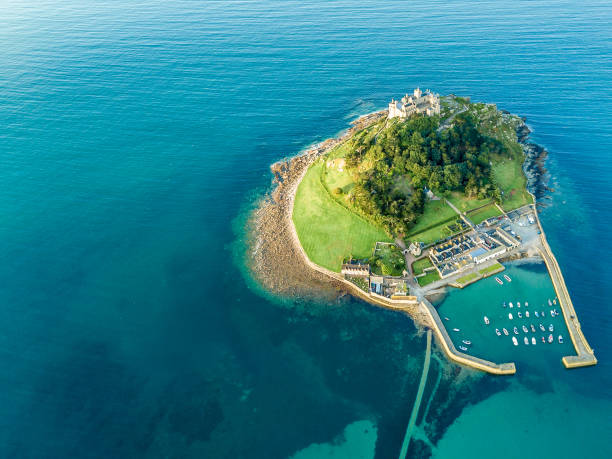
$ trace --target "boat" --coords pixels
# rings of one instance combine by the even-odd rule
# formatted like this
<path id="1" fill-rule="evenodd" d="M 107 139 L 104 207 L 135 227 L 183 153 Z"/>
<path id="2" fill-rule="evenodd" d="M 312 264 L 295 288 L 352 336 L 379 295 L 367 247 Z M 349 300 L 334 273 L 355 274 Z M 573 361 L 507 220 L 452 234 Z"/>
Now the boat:
<path id="1" fill-rule="evenodd" d="M 533 324 L 531 324 L 530 327 L 532 332 L 535 333 L 536 330 Z"/>
<path id="2" fill-rule="evenodd" d="M 544 336 L 543 335 L 541 339 L 542 343 L 543 343 L 547 342 L 546 341 Z"/>
<path id="3" fill-rule="evenodd" d="M 506 281 L 510 282 L 513 280 L 506 274 L 503 275 L 503 276 Z"/>
<path id="4" fill-rule="evenodd" d="M 509 307 L 512 308 L 513 308 L 513 303 L 511 302 L 509 302 Z"/>
<path id="5" fill-rule="evenodd" d="M 453 328 L 453 331 L 458 332 L 461 330 L 457 328 Z"/>
<path id="6" fill-rule="evenodd" d="M 541 313 L 541 317 L 545 317 L 545 312 L 543 311 L 541 311 L 540 315 Z"/>
<path id="7" fill-rule="evenodd" d="M 509 334 L 507 329 L 505 328 L 503 328 L 503 331 L 504 335 L 508 336 Z"/>
<path id="8" fill-rule="evenodd" d="M 541 331 L 545 332 L 546 330 L 544 326 L 543 326 L 540 322 L 539 327 L 541 330 Z"/>
<path id="9" fill-rule="evenodd" d="M 521 318 L 522 318 L 522 313 L 519 311 L 517 314 L 518 317 Z"/>
<path id="10" fill-rule="evenodd" d="M 521 306 L 520 302 L 517 302 L 517 307 L 520 308 Z"/>
<path id="11" fill-rule="evenodd" d="M 515 346 L 518 346 L 518 342 L 516 338 L 517 337 L 512 337 L 512 341 Z"/>
<path id="12" fill-rule="evenodd" d="M 549 327 L 549 331 L 552 332 L 554 331 L 554 327 L 553 324 L 550 324 Z"/>
<path id="13" fill-rule="evenodd" d="M 525 345 L 529 345 L 529 339 L 526 337 L 524 337 L 524 343 Z"/>
<path id="14" fill-rule="evenodd" d="M 553 341 L 553 336 L 551 333 L 548 337 L 548 343 L 552 343 Z"/>
<path id="15" fill-rule="evenodd" d="M 517 328 L 516 326 L 513 328 L 514 334 L 518 335 L 519 333 Z"/>
<path id="16" fill-rule="evenodd" d="M 524 324 L 522 327 L 524 333 L 528 333 L 529 330 L 528 329 Z"/>
<path id="17" fill-rule="evenodd" d="M 529 312 L 530 311 L 525 311 L 525 315 L 528 319 L 530 317 Z"/>
<path id="18" fill-rule="evenodd" d="M 532 337 L 531 340 L 532 345 L 536 345 L 536 341 L 535 337 Z"/>
<path id="19" fill-rule="evenodd" d="M 445 317 L 443 318 L 447 321 L 451 320 L 447 317 Z"/>
<path id="20" fill-rule="evenodd" d="M 549 306 L 552 306 L 552 303 L 550 299 L 548 299 L 548 302 Z"/>
<path id="21" fill-rule="evenodd" d="M 553 304 L 556 305 L 557 303 L 557 299 L 555 299 L 557 298 L 553 299 Z"/>
<path id="22" fill-rule="evenodd" d="M 471 341 L 467 340 L 462 340 L 462 343 L 466 345 L 470 345 L 472 344 Z"/>
<path id="23" fill-rule="evenodd" d="M 490 322 L 490 321 L 487 316 L 484 316 L 484 323 L 488 325 Z"/>
<path id="24" fill-rule="evenodd" d="M 559 334 L 558 339 L 559 344 L 563 344 L 563 338 L 561 334 L 560 336 Z"/>
<path id="25" fill-rule="evenodd" d="M 525 302 L 525 307 L 528 307 L 528 302 Z"/>
<path id="26" fill-rule="evenodd" d="M 459 349 L 463 351 L 467 351 L 468 350 L 467 347 L 463 346 L 459 346 Z"/>
<path id="27" fill-rule="evenodd" d="M 496 277 L 495 280 L 501 285 L 503 285 L 503 281 L 500 281 L 502 280 L 498 278 L 500 277 Z"/>
<path id="28" fill-rule="evenodd" d="M 506 302 L 503 302 L 503 307 L 506 308 Z"/>
<path id="29" fill-rule="evenodd" d="M 497 327 L 495 331 L 497 336 L 501 336 L 501 333 Z"/>
<path id="30" fill-rule="evenodd" d="M 510 313 L 509 312 L 508 317 L 511 321 L 513 318 L 513 317 L 512 313 Z"/>
<path id="31" fill-rule="evenodd" d="M 539 312 L 537 311 L 535 311 L 535 316 L 538 317 L 539 317 Z"/>

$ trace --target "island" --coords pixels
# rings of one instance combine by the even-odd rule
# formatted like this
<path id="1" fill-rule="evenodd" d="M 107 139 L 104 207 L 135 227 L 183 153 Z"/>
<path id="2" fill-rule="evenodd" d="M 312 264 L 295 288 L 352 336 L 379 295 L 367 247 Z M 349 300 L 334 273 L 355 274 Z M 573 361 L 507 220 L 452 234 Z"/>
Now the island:
<path id="1" fill-rule="evenodd" d="M 466 347 L 455 345 L 431 300 L 449 287 L 460 289 L 491 276 L 500 284 L 512 281 L 504 272 L 503 262 L 524 257 L 540 257 L 546 265 L 556 294 L 551 306 L 550 315 L 562 314 L 576 354 L 562 357 L 566 369 L 594 365 L 597 360 L 583 333 L 558 264 L 547 242 L 538 214 L 536 203 L 544 150 L 528 141 L 529 130 L 522 118 L 487 103 L 473 103 L 470 99 L 453 95 L 443 96 L 418 88 L 398 101 L 392 99 L 387 109 L 359 117 L 349 130 L 338 137 L 313 146 L 301 154 L 271 166 L 277 186 L 272 194 L 260 204 L 253 218 L 252 264 L 254 273 L 266 288 L 288 294 L 328 285 L 342 289 L 375 305 L 406 312 L 421 326 L 431 330 L 444 353 L 452 361 L 494 374 L 512 374 L 517 371 L 513 362 L 496 363 L 471 355 Z"/>

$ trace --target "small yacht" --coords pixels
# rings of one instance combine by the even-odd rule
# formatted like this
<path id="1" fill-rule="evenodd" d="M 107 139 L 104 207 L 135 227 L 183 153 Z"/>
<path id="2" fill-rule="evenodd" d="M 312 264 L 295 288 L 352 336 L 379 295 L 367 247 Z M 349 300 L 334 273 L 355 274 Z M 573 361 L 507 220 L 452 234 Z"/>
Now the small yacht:
<path id="1" fill-rule="evenodd" d="M 509 334 L 507 329 L 505 328 L 503 328 L 503 331 L 504 335 L 508 336 Z"/>
<path id="2" fill-rule="evenodd" d="M 467 340 L 462 340 L 462 343 L 466 345 L 470 345 L 472 344 L 471 341 Z"/>
<path id="3" fill-rule="evenodd" d="M 459 346 L 459 349 L 463 351 L 467 351 L 468 350 L 467 347 L 463 346 Z"/>
<path id="4" fill-rule="evenodd" d="M 559 334 L 558 339 L 559 344 L 563 344 L 563 338 L 561 334 L 560 336 Z"/>
<path id="5" fill-rule="evenodd" d="M 487 316 L 484 316 L 484 323 L 488 325 L 490 322 L 490 321 Z"/>
<path id="6" fill-rule="evenodd" d="M 541 331 L 545 332 L 546 330 L 544 326 L 543 326 L 540 322 L 539 327 L 541 330 Z"/>
<path id="7" fill-rule="evenodd" d="M 512 313 L 510 313 L 509 312 L 508 317 L 511 321 L 513 318 L 513 317 Z"/>
<path id="8" fill-rule="evenodd" d="M 512 337 L 512 341 L 515 346 L 518 346 L 518 342 L 516 338 L 517 337 Z"/>
<path id="9" fill-rule="evenodd" d="M 548 343 L 552 343 L 553 341 L 553 336 L 551 333 L 548 337 Z"/>
<path id="10" fill-rule="evenodd" d="M 538 317 L 539 317 L 539 315 L 538 311 L 535 311 L 535 316 Z"/>
<path id="11" fill-rule="evenodd" d="M 532 345 L 536 345 L 536 341 L 535 337 L 532 337 L 531 340 Z"/>
<path id="12" fill-rule="evenodd" d="M 506 302 L 503 302 L 503 307 L 506 308 Z"/>
<path id="13" fill-rule="evenodd" d="M 451 320 L 447 317 L 445 317 L 443 318 L 447 321 Z"/>
<path id="14" fill-rule="evenodd" d="M 517 302 L 517 307 L 520 308 L 521 306 L 520 302 Z"/>
<path id="15" fill-rule="evenodd" d="M 541 317 L 545 317 L 545 312 L 543 311 L 541 311 L 540 315 L 541 313 Z"/>
<path id="16" fill-rule="evenodd" d="M 513 308 L 513 303 L 511 302 L 509 302 L 509 307 L 512 308 Z"/>
<path id="17" fill-rule="evenodd" d="M 528 302 L 526 302 L 524 303 L 525 307 L 528 307 Z"/>
<path id="18" fill-rule="evenodd" d="M 513 280 L 506 274 L 503 275 L 503 276 L 506 281 L 510 282 Z"/>
<path id="19" fill-rule="evenodd" d="M 453 331 L 458 332 L 461 330 L 457 328 L 453 328 Z"/>
<path id="20" fill-rule="evenodd" d="M 532 332 L 535 333 L 536 330 L 533 324 L 531 324 L 530 327 Z"/>
<path id="21" fill-rule="evenodd" d="M 527 319 L 528 318 L 530 317 L 529 311 L 525 311 L 525 315 Z"/>
<path id="22" fill-rule="evenodd" d="M 524 343 L 525 345 L 529 345 L 529 339 L 526 337 L 524 337 Z"/>
<path id="23" fill-rule="evenodd" d="M 501 336 L 501 333 L 497 327 L 495 330 L 497 336 Z"/>
<path id="24" fill-rule="evenodd" d="M 522 327 L 522 329 L 524 333 L 528 333 L 529 330 L 528 329 L 524 324 Z"/>
<path id="25" fill-rule="evenodd" d="M 552 306 L 552 303 L 550 299 L 548 299 L 548 302 L 549 306 Z"/>
<path id="26" fill-rule="evenodd" d="M 550 324 L 549 327 L 549 331 L 552 332 L 554 331 L 554 327 L 553 324 Z"/>
<path id="27" fill-rule="evenodd" d="M 555 299 L 557 298 L 553 299 L 553 304 L 556 305 L 557 303 L 557 299 Z"/>
<path id="28" fill-rule="evenodd" d="M 546 343 L 545 337 L 543 335 L 541 339 L 542 343 Z"/>
<path id="29" fill-rule="evenodd" d="M 522 318 L 522 313 L 519 311 L 517 314 L 519 318 Z"/>
<path id="30" fill-rule="evenodd" d="M 498 278 L 500 277 L 496 277 L 495 280 L 501 285 L 503 285 L 503 281 L 500 281 L 502 280 Z"/>
<path id="31" fill-rule="evenodd" d="M 518 335 L 519 333 L 519 332 L 516 326 L 513 328 L 514 334 Z"/>

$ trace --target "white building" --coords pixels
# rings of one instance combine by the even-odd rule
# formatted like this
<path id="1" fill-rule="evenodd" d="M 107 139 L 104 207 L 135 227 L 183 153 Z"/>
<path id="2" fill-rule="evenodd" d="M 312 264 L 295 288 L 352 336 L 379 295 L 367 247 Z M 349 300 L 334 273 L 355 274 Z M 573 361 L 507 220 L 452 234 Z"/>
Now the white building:
<path id="1" fill-rule="evenodd" d="M 416 88 L 411 96 L 407 94 L 401 99 L 401 103 L 392 99 L 389 108 L 388 118 L 397 118 L 404 119 L 416 113 L 422 113 L 430 116 L 440 114 L 440 99 L 438 94 L 435 94 L 428 90 L 426 90 L 424 94 L 419 88 Z"/>

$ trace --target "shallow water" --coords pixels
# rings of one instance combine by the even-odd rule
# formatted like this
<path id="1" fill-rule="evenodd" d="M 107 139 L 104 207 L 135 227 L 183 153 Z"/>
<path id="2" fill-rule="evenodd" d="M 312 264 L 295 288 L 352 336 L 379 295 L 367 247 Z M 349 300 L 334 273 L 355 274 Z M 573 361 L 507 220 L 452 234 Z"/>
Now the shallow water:
<path id="1" fill-rule="evenodd" d="M 0 457 L 288 457 L 312 445 L 334 442 L 350 424 L 366 420 L 376 425 L 376 455 L 382 459 L 398 455 L 420 374 L 425 344 L 408 318 L 349 299 L 323 304 L 300 300 L 280 304 L 256 290 L 240 264 L 245 210 L 270 183 L 269 164 L 346 128 L 351 118 L 378 108 L 416 86 L 473 97 L 527 117 L 534 140 L 549 148 L 553 195 L 541 218 L 564 275 L 586 336 L 601 362 L 593 368 L 565 372 L 554 354 L 549 367 L 535 365 L 511 378 L 475 377 L 446 363 L 425 424 L 418 428 L 434 443 L 440 441 L 439 457 L 468 455 L 483 436 L 474 426 L 485 425 L 493 438 L 521 438 L 521 457 L 529 457 L 554 430 L 564 436 L 571 427 L 595 434 L 609 425 L 612 374 L 611 313 L 607 297 L 612 271 L 606 255 L 612 252 L 608 231 L 612 221 L 611 149 L 612 8 L 608 1 L 564 2 L 538 1 L 435 1 L 418 4 L 395 1 L 206 1 L 6 1 L 0 4 L 0 279 Z M 535 417 L 530 407 L 551 405 L 546 424 L 530 421 L 531 435 L 511 436 L 496 401 L 516 405 L 518 397 L 525 406 L 517 411 Z M 580 446 L 583 457 L 610 457 L 609 445 L 584 441 Z M 428 397 L 441 371 L 436 363 L 430 372 L 424 400 Z M 428 454 L 420 442 L 411 442 L 411 455 Z M 551 395 L 552 377 L 560 389 Z M 507 388 L 521 395 L 505 398 Z"/>

